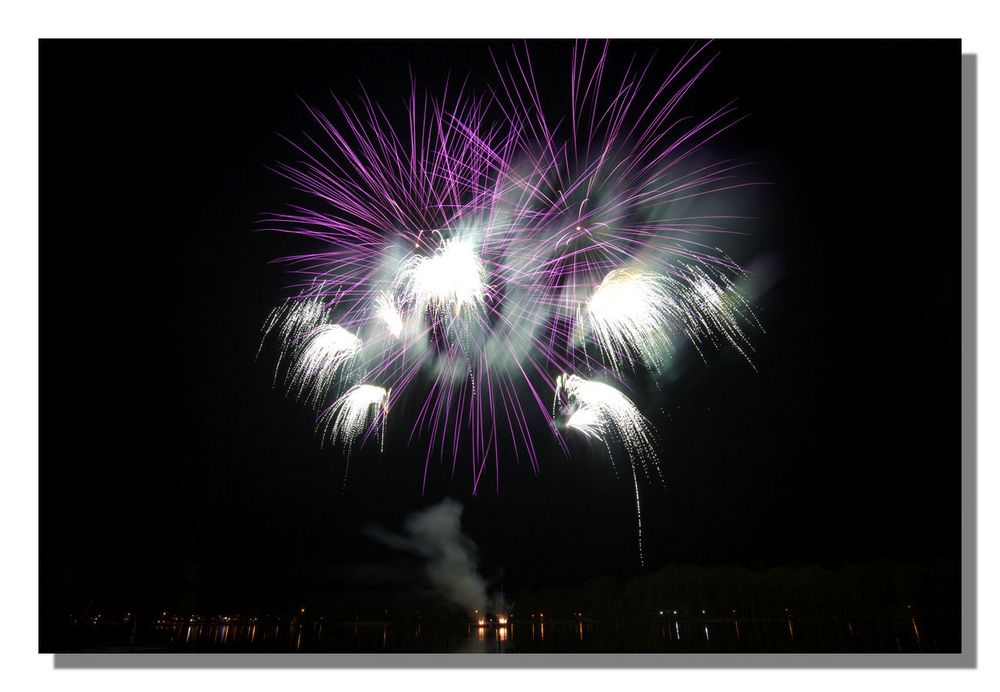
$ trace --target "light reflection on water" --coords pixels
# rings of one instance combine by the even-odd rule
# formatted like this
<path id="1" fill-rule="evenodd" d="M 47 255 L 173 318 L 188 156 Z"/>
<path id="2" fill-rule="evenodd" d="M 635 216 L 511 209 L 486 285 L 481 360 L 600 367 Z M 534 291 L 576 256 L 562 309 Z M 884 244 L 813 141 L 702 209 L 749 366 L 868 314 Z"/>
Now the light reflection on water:
<path id="1" fill-rule="evenodd" d="M 360 652 L 632 652 L 933 651 L 937 641 L 927 635 L 926 624 L 911 616 L 895 621 L 866 619 L 860 628 L 856 621 L 829 619 L 824 620 L 783 617 L 753 619 L 732 619 L 672 620 L 643 623 L 603 623 L 581 618 L 545 623 L 535 621 L 482 626 L 442 622 L 418 622 L 402 623 L 375 621 L 333 622 L 296 620 L 272 623 L 254 621 L 161 623 L 154 628 L 155 644 L 165 649 L 234 651 L 239 650 L 315 652 L 329 651 Z"/>

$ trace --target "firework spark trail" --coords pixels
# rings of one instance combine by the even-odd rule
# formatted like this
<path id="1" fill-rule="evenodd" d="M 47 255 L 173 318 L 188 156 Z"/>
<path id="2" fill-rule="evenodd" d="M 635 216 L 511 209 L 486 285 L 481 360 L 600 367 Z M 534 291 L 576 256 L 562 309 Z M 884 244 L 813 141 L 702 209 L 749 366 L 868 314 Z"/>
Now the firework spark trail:
<path id="1" fill-rule="evenodd" d="M 641 567 L 645 567 L 645 560 L 643 546 L 643 538 L 642 519 L 640 495 L 638 479 L 635 465 L 631 463 L 630 467 L 633 481 L 633 485 L 635 497 L 637 528 L 637 545 L 639 558 Z"/>
<path id="2" fill-rule="evenodd" d="M 684 283 L 684 290 L 677 291 L 688 305 L 684 312 L 687 327 L 686 332 L 702 358 L 708 362 L 699 344 L 707 340 L 718 348 L 720 340 L 725 340 L 734 348 L 756 369 L 748 353 L 753 349 L 742 324 L 751 323 L 762 329 L 747 300 L 725 273 L 716 272 L 714 278 L 708 274 L 710 270 L 703 267 L 687 267 L 688 276 Z"/>
<path id="3" fill-rule="evenodd" d="M 274 168 L 314 202 L 270 217 L 271 230 L 303 236 L 323 249 L 281 259 L 300 280 L 301 295 L 272 312 L 264 334 L 281 342 L 278 368 L 286 367 L 290 391 L 316 405 L 333 400 L 321 417 L 321 426 L 350 444 L 405 398 L 411 411 L 409 441 L 425 440 L 423 485 L 433 458 L 450 465 L 453 476 L 460 457 L 470 461 L 473 495 L 491 465 L 499 488 L 501 446 L 538 473 L 537 429 L 543 423 L 566 454 L 562 428 L 624 446 L 632 466 L 641 536 L 636 465 L 659 472 L 649 424 L 628 398 L 613 386 L 563 373 L 602 374 L 619 382 L 632 375 L 658 379 L 680 342 L 690 342 L 705 360 L 705 347 L 730 345 L 750 360 L 746 326 L 759 324 L 735 283 L 743 270 L 705 236 L 730 233 L 734 216 L 692 214 L 692 203 L 755 184 L 741 179 L 744 164 L 733 160 L 705 161 L 702 148 L 740 121 L 730 103 L 697 117 L 681 112 L 685 97 L 714 59 L 703 43 L 690 48 L 659 81 L 652 80 L 652 62 L 631 61 L 617 79 L 611 76 L 608 46 L 582 42 L 573 47 L 568 114 L 547 115 L 527 48 L 513 50 L 506 60 L 492 54 L 498 82 L 485 98 L 449 81 L 439 99 L 410 90 L 403 129 L 364 92 L 356 105 L 335 97 L 336 118 L 306 106 L 321 132 L 291 143 L 300 160 Z M 558 426 L 543 399 L 552 391 L 569 406 L 565 426 Z"/>
<path id="4" fill-rule="evenodd" d="M 294 350 L 294 348 L 287 348 L 298 341 L 300 335 L 321 326 L 331 318 L 331 312 L 327 305 L 327 300 L 307 297 L 303 294 L 296 299 L 287 300 L 280 306 L 272 310 L 263 328 L 258 357 L 269 337 L 274 333 L 283 348 L 279 356 L 275 371 L 276 382 L 281 370 L 281 367 Z"/>
<path id="5" fill-rule="evenodd" d="M 376 298 L 374 307 L 377 318 L 383 322 L 385 327 L 394 338 L 398 339 L 402 333 L 403 327 L 402 317 L 396 304 L 396 301 L 391 291 L 385 291 Z"/>
<path id="6" fill-rule="evenodd" d="M 626 452 L 632 475 L 635 493 L 638 545 L 640 562 L 644 563 L 642 544 L 642 525 L 637 466 L 641 467 L 648 477 L 651 468 L 660 475 L 659 462 L 654 449 L 654 435 L 650 424 L 628 397 L 614 387 L 598 381 L 586 380 L 576 375 L 563 374 L 558 377 L 553 407 L 553 416 L 558 417 L 562 404 L 562 413 L 566 414 L 565 426 L 578 431 L 587 437 L 601 441 L 613 460 L 612 448 L 615 444 L 620 445 Z"/>

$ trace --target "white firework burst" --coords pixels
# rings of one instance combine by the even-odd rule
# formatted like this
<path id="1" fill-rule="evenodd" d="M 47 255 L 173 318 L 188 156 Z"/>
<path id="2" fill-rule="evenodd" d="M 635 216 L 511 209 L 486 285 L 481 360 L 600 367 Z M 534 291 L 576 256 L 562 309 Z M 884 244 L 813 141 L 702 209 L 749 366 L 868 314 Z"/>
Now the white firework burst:
<path id="1" fill-rule="evenodd" d="M 289 372 L 289 387 L 295 391 L 298 397 L 305 397 L 308 402 L 318 405 L 329 390 L 337 381 L 338 376 L 361 350 L 363 342 L 358 337 L 339 325 L 326 324 L 303 333 L 297 343 L 292 343 L 291 348 L 295 349 L 295 362 Z"/>
<path id="2" fill-rule="evenodd" d="M 459 316 L 463 309 L 477 309 L 483 305 L 487 289 L 487 277 L 485 269 L 472 242 L 467 239 L 453 238 L 443 241 L 440 248 L 431 256 L 412 255 L 403 262 L 400 268 L 399 275 L 407 302 L 413 305 L 418 314 L 428 308 L 436 315 L 442 317 L 449 315 Z"/>
<path id="3" fill-rule="evenodd" d="M 584 379 L 576 375 L 561 374 L 557 379 L 556 390 L 556 407 L 561 400 L 566 403 L 565 412 L 569 414 L 565 426 L 577 430 L 588 437 L 600 439 L 607 445 L 616 440 L 622 445 L 631 462 L 639 462 L 645 467 L 658 462 L 654 449 L 654 436 L 650 424 L 628 397 L 613 386 L 597 381 Z"/>
<path id="4" fill-rule="evenodd" d="M 632 367 L 637 359 L 653 370 L 658 370 L 662 354 L 671 344 L 668 331 L 670 316 L 677 313 L 677 303 L 671 294 L 663 277 L 649 272 L 630 269 L 617 269 L 607 275 L 586 303 L 590 326 L 601 350 L 612 369 L 620 373 L 625 365 Z"/>
<path id="5" fill-rule="evenodd" d="M 339 442 L 347 446 L 354 442 L 360 435 L 370 428 L 379 434 L 381 451 L 384 443 L 384 428 L 388 410 L 389 391 L 381 387 L 367 384 L 355 385 L 337 399 L 322 415 L 320 425 L 324 438 L 335 444 Z"/>
<path id="6" fill-rule="evenodd" d="M 753 365 L 748 353 L 752 348 L 740 324 L 757 321 L 746 299 L 723 272 L 711 274 L 703 267 L 682 265 L 677 274 L 667 276 L 630 268 L 616 269 L 608 274 L 587 301 L 588 325 L 607 363 L 615 373 L 621 374 L 626 365 L 633 369 L 638 362 L 653 371 L 660 371 L 664 357 L 673 352 L 677 337 L 688 339 L 705 360 L 702 345 L 707 341 L 717 348 L 723 340 L 731 344 Z"/>

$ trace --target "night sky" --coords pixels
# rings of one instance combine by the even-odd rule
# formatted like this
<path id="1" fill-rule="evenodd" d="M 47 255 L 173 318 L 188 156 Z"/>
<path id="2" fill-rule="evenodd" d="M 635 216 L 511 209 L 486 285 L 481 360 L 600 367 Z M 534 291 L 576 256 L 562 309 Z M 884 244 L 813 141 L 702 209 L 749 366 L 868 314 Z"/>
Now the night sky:
<path id="1" fill-rule="evenodd" d="M 267 166 L 296 157 L 282 137 L 317 131 L 301 100 L 332 112 L 331 92 L 354 99 L 362 82 L 375 100 L 398 109 L 409 88 L 409 70 L 430 90 L 440 89 L 449 71 L 481 90 L 494 74 L 488 48 L 509 53 L 511 42 L 41 41 L 41 562 L 43 610 L 90 600 L 125 607 L 171 607 L 196 583 L 201 604 L 220 608 L 287 603 L 326 590 L 354 588 L 368 566 L 396 559 L 362 533 L 369 524 L 397 528 L 405 515 L 449 495 L 465 503 L 464 528 L 480 546 L 483 573 L 492 578 L 501 568 L 510 587 L 576 584 L 592 577 L 638 574 L 631 484 L 597 454 L 563 457 L 553 442 L 540 442 L 541 474 L 511 460 L 472 497 L 469 465 L 433 465 L 422 496 L 423 449 L 390 424 L 384 455 L 374 445 L 353 455 L 347 493 L 342 496 L 343 459 L 318 445 L 311 411 L 272 387 L 273 359 L 255 361 L 261 325 L 292 279 L 269 260 L 311 248 L 304 240 L 256 231 L 263 215 L 305 200 Z M 751 220 L 725 249 L 747 264 L 764 257 L 780 270 L 756 305 L 765 332 L 753 332 L 755 372 L 732 348 L 710 353 L 644 401 L 660 436 L 666 492 L 646 485 L 643 500 L 647 570 L 678 563 L 759 567 L 790 563 L 835 567 L 874 560 L 956 564 L 959 557 L 960 464 L 959 41 L 720 42 L 718 59 L 685 102 L 698 114 L 734 99 L 747 118 L 713 145 L 719 153 L 754 162 L 749 177 L 765 184 L 732 199 Z M 567 90 L 571 42 L 532 42 L 539 79 L 559 99 Z M 615 42 L 611 57 L 626 61 L 634 52 L 666 70 L 690 42 Z"/>

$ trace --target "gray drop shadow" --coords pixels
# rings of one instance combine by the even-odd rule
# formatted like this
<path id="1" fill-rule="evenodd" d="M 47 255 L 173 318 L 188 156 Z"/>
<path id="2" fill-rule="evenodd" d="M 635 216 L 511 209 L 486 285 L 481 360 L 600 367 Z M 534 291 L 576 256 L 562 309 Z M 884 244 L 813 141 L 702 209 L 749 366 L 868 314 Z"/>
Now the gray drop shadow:
<path id="1" fill-rule="evenodd" d="M 961 66 L 961 146 L 962 152 L 961 211 L 961 311 L 962 447 L 962 540 L 962 572 L 961 577 L 962 599 L 962 647 L 963 667 L 976 667 L 977 643 L 977 526 L 976 522 L 977 422 L 977 240 L 977 54 L 963 54 Z"/>
<path id="2" fill-rule="evenodd" d="M 961 446 L 962 493 L 961 654 L 527 654 L 289 654 L 194 654 L 172 653 L 146 654 L 54 654 L 54 669 L 290 668 L 314 669 L 401 668 L 425 669 L 434 668 L 778 668 L 975 668 L 977 663 L 976 614 L 976 470 L 977 448 L 976 396 L 977 390 L 976 259 L 977 239 L 977 55 L 961 55 L 961 208 L 961 271 L 962 439 Z"/>

